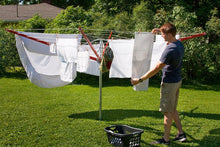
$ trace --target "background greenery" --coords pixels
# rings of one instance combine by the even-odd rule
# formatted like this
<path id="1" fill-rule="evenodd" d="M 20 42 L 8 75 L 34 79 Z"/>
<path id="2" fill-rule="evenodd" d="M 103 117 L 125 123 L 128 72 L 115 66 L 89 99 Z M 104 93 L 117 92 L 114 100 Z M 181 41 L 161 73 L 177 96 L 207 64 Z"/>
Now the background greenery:
<path id="1" fill-rule="evenodd" d="M 79 33 L 78 28 L 80 26 L 84 29 L 87 34 L 92 34 L 98 36 L 107 38 L 107 34 L 109 34 L 111 29 L 115 38 L 130 38 L 134 37 L 134 32 L 140 31 L 151 31 L 154 27 L 159 27 L 166 22 L 172 22 L 177 26 L 178 32 L 183 37 L 198 33 L 207 32 L 206 36 L 193 39 L 183 42 L 186 49 L 183 67 L 183 77 L 187 80 L 196 80 L 202 82 L 219 82 L 220 72 L 220 22 L 219 15 L 220 1 L 216 0 L 210 1 L 193 0 L 191 1 L 185 0 L 181 1 L 173 0 L 91 0 L 79 1 L 81 0 L 71 1 L 59 1 L 53 0 L 52 3 L 57 6 L 65 8 L 65 11 L 61 12 L 56 18 L 52 20 L 44 19 L 36 13 L 30 20 L 20 22 L 16 25 L 5 26 L 4 22 L 0 22 L 1 27 L 0 34 L 0 73 L 3 74 L 7 71 L 7 68 L 21 66 L 16 50 L 14 39 L 14 35 L 9 33 L 4 30 L 5 27 L 10 28 L 22 29 L 22 31 L 30 31 L 30 29 L 47 29 L 45 30 L 31 30 L 34 32 L 57 33 Z M 17 3 L 14 1 L 4 0 L 6 1 L 1 1 L 1 4 Z M 38 0 L 34 1 L 23 0 L 22 3 L 38 3 Z M 106 33 L 100 32 L 97 30 L 102 30 Z"/>

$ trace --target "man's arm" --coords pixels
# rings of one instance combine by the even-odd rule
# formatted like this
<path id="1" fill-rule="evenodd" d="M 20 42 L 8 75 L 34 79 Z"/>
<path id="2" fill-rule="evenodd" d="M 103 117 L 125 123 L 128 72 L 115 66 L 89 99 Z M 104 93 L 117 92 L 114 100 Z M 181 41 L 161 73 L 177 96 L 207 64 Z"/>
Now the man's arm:
<path id="1" fill-rule="evenodd" d="M 159 61 L 155 67 L 153 69 L 149 71 L 141 77 L 138 79 L 139 78 L 131 79 L 131 83 L 132 85 L 136 85 L 136 84 L 140 83 L 139 79 L 143 80 L 143 81 L 150 78 L 159 72 L 166 64 L 163 63 Z"/>

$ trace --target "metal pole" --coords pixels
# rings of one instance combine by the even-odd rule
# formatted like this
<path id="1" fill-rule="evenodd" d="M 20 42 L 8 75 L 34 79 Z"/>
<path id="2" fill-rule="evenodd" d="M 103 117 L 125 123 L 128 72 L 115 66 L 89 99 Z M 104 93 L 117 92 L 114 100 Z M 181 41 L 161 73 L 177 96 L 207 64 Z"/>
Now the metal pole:
<path id="1" fill-rule="evenodd" d="M 99 120 L 102 120 L 102 72 L 100 69 L 99 83 Z M 100 40 L 100 55 L 102 55 L 103 45 L 103 40 Z"/>
<path id="2" fill-rule="evenodd" d="M 16 10 L 17 16 L 18 17 L 19 17 L 18 13 L 18 9 L 19 1 L 17 0 Z"/>

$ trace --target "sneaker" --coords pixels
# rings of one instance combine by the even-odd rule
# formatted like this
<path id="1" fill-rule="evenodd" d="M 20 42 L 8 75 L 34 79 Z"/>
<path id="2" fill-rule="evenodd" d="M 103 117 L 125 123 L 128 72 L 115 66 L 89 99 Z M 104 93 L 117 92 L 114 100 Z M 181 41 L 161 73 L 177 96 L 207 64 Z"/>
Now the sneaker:
<path id="1" fill-rule="evenodd" d="M 187 139 L 185 133 L 181 134 L 179 134 L 172 140 L 174 141 L 185 142 Z"/>
<path id="2" fill-rule="evenodd" d="M 165 141 L 163 137 L 162 139 L 159 139 L 155 141 L 151 142 L 151 144 L 162 144 L 169 145 L 170 143 L 170 141 Z"/>

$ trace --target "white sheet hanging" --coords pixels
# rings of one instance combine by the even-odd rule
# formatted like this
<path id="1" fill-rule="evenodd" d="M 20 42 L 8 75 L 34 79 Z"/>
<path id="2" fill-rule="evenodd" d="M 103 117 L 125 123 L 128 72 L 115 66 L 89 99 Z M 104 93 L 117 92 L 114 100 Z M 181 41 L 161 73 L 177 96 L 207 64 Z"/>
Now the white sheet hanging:
<path id="1" fill-rule="evenodd" d="M 60 75 L 61 79 L 62 80 L 67 82 L 71 82 L 75 79 L 76 75 L 76 65 L 77 61 L 78 47 L 78 39 L 71 38 L 71 39 L 58 38 L 56 42 L 57 50 L 57 54 L 61 61 Z"/>
<path id="2" fill-rule="evenodd" d="M 114 58 L 112 62 L 109 74 L 110 79 L 111 78 L 129 78 L 131 77 L 132 69 L 132 60 L 134 44 L 134 39 L 124 40 L 126 39 L 119 39 L 115 40 L 109 40 L 109 45 L 113 52 L 114 56 Z"/>
<path id="3" fill-rule="evenodd" d="M 82 38 L 82 35 L 76 34 L 56 34 L 38 33 L 24 32 L 20 32 L 18 33 L 24 34 L 31 37 L 37 38 L 37 39 L 45 41 L 51 43 L 50 49 L 48 51 L 48 45 L 43 44 L 33 40 L 23 37 L 20 36 L 25 45 L 27 50 L 31 52 L 34 52 L 39 54 L 48 55 L 56 55 L 56 48 L 55 44 L 58 37 L 58 39 L 60 38 L 64 39 L 73 38 L 78 39 L 78 43 L 79 45 Z M 36 47 L 37 45 L 37 49 Z M 52 50 L 54 51 L 51 51 Z"/>
<path id="4" fill-rule="evenodd" d="M 96 58 L 96 56 L 92 50 L 89 45 L 80 45 L 78 54 L 77 71 L 80 72 L 96 76 L 99 76 L 100 74 L 99 67 L 99 63 L 96 61 L 90 59 L 90 56 Z M 99 48 L 100 44 L 93 44 L 93 46 L 97 53 L 99 54 Z"/>
<path id="5" fill-rule="evenodd" d="M 56 53 L 51 53 L 50 50 L 50 46 L 45 45 L 41 43 L 16 35 L 16 44 L 21 61 L 24 68 L 30 81 L 39 87 L 50 88 L 63 86 L 68 84 L 74 80 L 76 76 L 76 64 L 75 64 L 70 65 L 68 62 L 68 66 L 65 62 L 65 68 L 62 68 L 63 66 L 61 59 Z M 33 33 L 28 33 L 22 32 L 23 34 L 42 40 L 47 41 L 45 42 L 55 43 L 57 36 L 56 34 Z M 81 35 L 63 34 L 59 34 L 59 37 L 70 38 L 76 38 L 78 35 L 77 39 L 81 38 Z"/>
<path id="6" fill-rule="evenodd" d="M 71 38 L 71 39 L 62 38 L 58 38 L 56 42 L 57 50 L 57 54 L 61 59 L 64 62 L 77 62 L 78 50 L 78 39 Z"/>
<path id="7" fill-rule="evenodd" d="M 149 71 L 150 67 L 152 52 L 153 46 L 154 36 L 152 33 L 146 32 L 142 32 L 138 33 L 135 33 L 134 49 L 133 53 L 132 66 L 132 78 L 139 78 L 143 75 L 148 71 Z M 136 91 L 148 90 L 149 79 L 148 79 L 137 85 L 133 86 L 133 89 Z"/>

